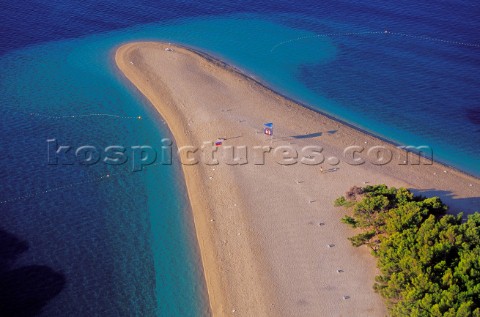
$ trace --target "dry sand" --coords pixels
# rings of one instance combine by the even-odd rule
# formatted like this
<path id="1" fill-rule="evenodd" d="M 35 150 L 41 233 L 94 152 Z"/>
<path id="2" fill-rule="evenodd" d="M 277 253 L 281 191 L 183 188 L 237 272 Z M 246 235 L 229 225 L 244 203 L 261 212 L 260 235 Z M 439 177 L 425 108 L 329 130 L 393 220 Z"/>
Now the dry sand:
<path id="1" fill-rule="evenodd" d="M 392 145 L 297 104 L 277 94 L 231 67 L 198 52 L 162 43 L 145 42 L 122 45 L 116 52 L 116 62 L 121 71 L 150 101 L 167 122 L 179 147 L 186 145 L 201 146 L 204 141 L 213 141 L 221 137 L 226 138 L 217 155 L 228 145 L 263 146 L 292 146 L 321 145 L 325 156 L 342 158 L 342 150 L 348 145 L 371 146 L 383 145 L 392 150 L 395 155 L 391 163 L 379 167 L 370 163 L 353 167 L 342 160 L 336 167 L 326 163 L 314 166 L 299 164 L 286 166 L 276 163 L 272 152 L 265 154 L 265 165 L 255 165 L 250 151 L 249 164 L 232 166 L 220 161 L 220 165 L 182 165 L 193 213 L 212 313 L 219 316 L 386 316 L 386 309 L 381 297 L 374 292 L 375 261 L 366 247 L 354 248 L 346 238 L 355 232 L 339 222 L 345 211 L 333 207 L 333 200 L 354 185 L 385 183 L 390 186 L 404 186 L 428 196 L 438 195 L 456 211 L 472 212 L 479 206 L 480 180 L 436 163 L 432 165 L 399 165 L 402 152 Z M 264 122 L 275 122 L 275 137 L 271 140 L 261 132 Z M 165 51 L 170 46 L 174 51 Z"/>

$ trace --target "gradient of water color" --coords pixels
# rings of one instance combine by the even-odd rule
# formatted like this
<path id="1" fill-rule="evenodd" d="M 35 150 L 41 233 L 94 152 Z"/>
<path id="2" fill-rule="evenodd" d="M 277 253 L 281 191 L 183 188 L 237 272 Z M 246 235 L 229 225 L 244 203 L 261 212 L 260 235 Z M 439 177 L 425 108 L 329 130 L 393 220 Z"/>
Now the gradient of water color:
<path id="1" fill-rule="evenodd" d="M 43 316 L 201 316 L 209 313 L 193 228 L 179 167 L 156 166 L 139 173 L 131 173 L 127 167 L 96 166 L 46 166 L 46 138 L 57 138 L 61 144 L 103 146 L 114 144 L 127 146 L 148 144 L 160 149 L 162 137 L 170 136 L 162 121 L 142 98 L 116 74 L 111 55 L 116 45 L 133 40 L 160 40 L 173 41 L 199 48 L 236 65 L 285 94 L 382 136 L 403 144 L 428 144 L 434 149 L 435 157 L 480 176 L 480 129 L 478 53 L 476 3 L 467 2 L 456 6 L 447 1 L 432 6 L 409 1 L 388 4 L 374 1 L 364 5 L 349 1 L 304 2 L 301 6 L 282 1 L 253 3 L 245 5 L 207 1 L 200 6 L 173 1 L 163 6 L 151 1 L 123 3 L 112 1 L 99 3 L 49 2 L 30 9 L 28 3 L 10 4 L 0 11 L 2 27 L 0 86 L 1 124 L 0 201 L 31 194 L 28 198 L 0 204 L 0 228 L 27 242 L 29 249 L 18 255 L 11 268 L 34 264 L 45 265 L 65 276 L 66 285 L 44 308 Z M 127 118 L 83 115 L 92 113 L 104 113 Z M 57 119 L 49 116 L 76 116 L 82 117 Z"/>

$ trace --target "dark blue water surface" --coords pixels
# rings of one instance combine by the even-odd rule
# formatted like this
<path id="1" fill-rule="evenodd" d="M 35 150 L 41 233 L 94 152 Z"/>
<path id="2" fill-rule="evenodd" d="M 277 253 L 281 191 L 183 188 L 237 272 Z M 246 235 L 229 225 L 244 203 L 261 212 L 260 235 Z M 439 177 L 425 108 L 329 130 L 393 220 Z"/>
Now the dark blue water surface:
<path id="1" fill-rule="evenodd" d="M 117 144 L 127 147 L 149 144 L 159 149 L 169 133 L 162 121 L 139 95 L 117 75 L 111 56 L 114 48 L 123 42 L 140 39 L 170 40 L 204 49 L 246 70 L 287 95 L 393 141 L 407 145 L 431 145 L 435 158 L 476 175 L 480 175 L 480 21 L 480 5 L 474 1 L 441 1 L 420 3 L 416 1 L 249 1 L 227 3 L 223 1 L 1 1 L 0 9 L 0 316 L 204 316 L 209 314 L 193 226 L 179 166 L 155 166 L 133 174 L 130 166 L 85 165 L 53 166 L 47 164 L 47 139 L 56 138 L 60 144 L 95 146 L 100 149 Z"/>

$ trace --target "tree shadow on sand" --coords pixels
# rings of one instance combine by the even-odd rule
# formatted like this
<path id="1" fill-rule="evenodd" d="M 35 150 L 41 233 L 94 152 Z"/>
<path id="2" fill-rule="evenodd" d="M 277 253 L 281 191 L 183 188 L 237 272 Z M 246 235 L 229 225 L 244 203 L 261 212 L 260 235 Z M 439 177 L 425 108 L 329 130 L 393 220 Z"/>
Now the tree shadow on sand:
<path id="1" fill-rule="evenodd" d="M 5 317 L 29 317 L 39 315 L 43 308 L 48 302 L 62 291 L 66 284 L 66 280 L 64 275 L 53 270 L 47 266 L 39 265 L 31 265 L 15 268 L 14 264 L 20 255 L 29 249 L 28 243 L 21 240 L 12 234 L 0 229 L 0 316 Z"/>
<path id="2" fill-rule="evenodd" d="M 428 197 L 432 197 L 436 196 L 440 198 L 443 202 L 449 206 L 449 214 L 457 214 L 463 212 L 465 217 L 472 214 L 476 211 L 480 211 L 480 196 L 463 198 L 454 196 L 456 195 L 450 191 L 431 189 L 420 190 L 412 188 L 408 189 L 416 195 Z"/>

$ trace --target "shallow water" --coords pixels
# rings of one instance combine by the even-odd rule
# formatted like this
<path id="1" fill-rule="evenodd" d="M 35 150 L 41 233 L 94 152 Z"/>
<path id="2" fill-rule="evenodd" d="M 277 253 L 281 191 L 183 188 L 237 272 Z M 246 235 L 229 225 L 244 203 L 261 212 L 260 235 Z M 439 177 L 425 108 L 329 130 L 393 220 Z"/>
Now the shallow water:
<path id="1" fill-rule="evenodd" d="M 146 145 L 161 148 L 161 139 L 170 136 L 162 121 L 135 91 L 117 75 L 111 57 L 115 46 L 131 40 L 159 40 L 174 41 L 202 49 L 239 67 L 290 97 L 401 144 L 430 145 L 436 158 L 480 176 L 480 132 L 478 52 L 476 4 L 470 1 L 457 6 L 445 1 L 432 8 L 410 1 L 392 4 L 370 2 L 366 5 L 347 1 L 308 3 L 298 6 L 285 2 L 253 2 L 249 5 L 222 4 L 212 1 L 199 5 L 170 2 L 166 8 L 149 1 L 124 3 L 87 1 L 75 6 L 66 2 L 36 3 L 35 10 L 25 10 L 26 4 L 8 4 L 1 12 L 2 36 L 0 61 L 1 151 L 0 229 L 28 243 L 28 250 L 16 247 L 15 239 L 1 238 L 2 268 L 7 271 L 34 264 L 46 266 L 63 277 L 58 279 L 61 290 L 43 309 L 43 316 L 201 316 L 208 313 L 198 254 L 183 181 L 179 176 L 179 166 L 156 166 L 132 174 L 129 166 L 83 165 L 53 166 L 47 164 L 47 139 L 56 138 L 60 144 L 105 146 L 118 144 L 123 146 Z M 116 116 L 84 116 L 98 113 Z"/>

